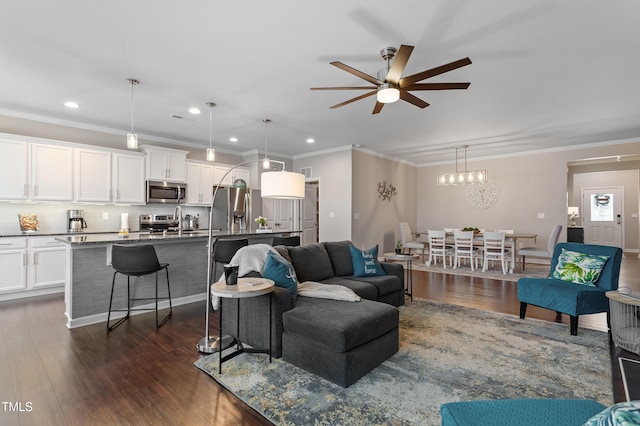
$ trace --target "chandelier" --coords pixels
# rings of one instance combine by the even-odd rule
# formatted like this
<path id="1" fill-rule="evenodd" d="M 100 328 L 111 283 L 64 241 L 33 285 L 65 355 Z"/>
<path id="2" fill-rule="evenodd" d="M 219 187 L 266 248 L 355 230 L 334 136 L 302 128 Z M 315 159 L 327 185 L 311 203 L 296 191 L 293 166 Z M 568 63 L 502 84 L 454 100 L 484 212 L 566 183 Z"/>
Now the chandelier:
<path id="1" fill-rule="evenodd" d="M 443 173 L 437 173 L 437 185 L 441 186 L 445 186 L 463 184 L 471 184 L 488 182 L 488 172 L 486 169 L 478 170 L 467 170 L 467 157 L 466 153 L 468 145 L 455 148 L 456 154 L 456 167 L 455 172 Z M 458 171 L 458 149 L 464 149 L 464 171 Z"/>

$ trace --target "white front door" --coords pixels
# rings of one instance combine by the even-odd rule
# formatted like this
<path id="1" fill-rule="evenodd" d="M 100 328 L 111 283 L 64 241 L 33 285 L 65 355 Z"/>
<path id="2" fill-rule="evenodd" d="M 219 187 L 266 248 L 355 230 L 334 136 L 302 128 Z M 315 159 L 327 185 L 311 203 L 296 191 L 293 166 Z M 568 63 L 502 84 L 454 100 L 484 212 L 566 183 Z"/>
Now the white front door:
<path id="1" fill-rule="evenodd" d="M 623 192 L 622 187 L 603 187 L 599 188 L 582 188 L 582 223 L 585 233 L 585 243 L 618 247 L 622 247 L 623 224 L 622 220 L 623 204 Z"/>

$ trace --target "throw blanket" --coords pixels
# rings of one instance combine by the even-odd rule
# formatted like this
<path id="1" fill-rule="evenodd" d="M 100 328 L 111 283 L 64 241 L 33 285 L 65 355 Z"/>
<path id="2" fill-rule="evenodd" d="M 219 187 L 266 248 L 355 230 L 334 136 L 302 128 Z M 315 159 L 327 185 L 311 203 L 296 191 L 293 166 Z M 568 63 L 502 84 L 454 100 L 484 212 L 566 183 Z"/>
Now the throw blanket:
<path id="1" fill-rule="evenodd" d="M 310 297 L 328 299 L 355 302 L 360 301 L 361 298 L 352 290 L 346 287 L 340 285 L 326 284 L 310 281 L 306 281 L 298 285 L 298 296 Z"/>
<path id="2" fill-rule="evenodd" d="M 262 273 L 265 265 L 268 252 L 271 251 L 277 254 L 277 251 L 271 246 L 267 244 L 252 244 L 241 248 L 235 253 L 230 262 L 230 264 L 237 264 L 239 267 L 238 274 L 239 278 L 244 276 L 251 272 L 257 272 Z M 214 310 L 218 310 L 220 301 L 217 296 L 211 295 L 211 302 Z M 224 272 L 218 281 L 219 282 L 224 281 L 225 277 Z"/>

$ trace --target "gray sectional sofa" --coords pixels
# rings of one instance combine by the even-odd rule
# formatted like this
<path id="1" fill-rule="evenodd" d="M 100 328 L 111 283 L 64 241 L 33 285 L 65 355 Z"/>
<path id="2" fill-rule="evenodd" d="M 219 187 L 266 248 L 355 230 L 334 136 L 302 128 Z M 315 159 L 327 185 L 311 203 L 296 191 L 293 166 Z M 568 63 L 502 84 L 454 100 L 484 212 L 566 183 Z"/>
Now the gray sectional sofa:
<path id="1" fill-rule="evenodd" d="M 310 244 L 296 247 L 275 246 L 276 250 L 293 265 L 299 282 L 311 281 L 348 287 L 361 297 L 361 302 L 351 302 L 298 296 L 292 303 L 290 292 L 276 286 L 272 299 L 272 354 L 346 388 L 398 350 L 398 329 L 399 313 L 397 307 L 404 304 L 404 269 L 401 264 L 381 263 L 385 276 L 354 277 L 349 241 Z M 258 297 L 238 300 L 222 299 L 223 319 L 223 333 L 238 337 L 242 342 L 254 347 L 265 348 L 269 346 L 269 333 L 265 327 L 269 313 L 269 294 Z"/>

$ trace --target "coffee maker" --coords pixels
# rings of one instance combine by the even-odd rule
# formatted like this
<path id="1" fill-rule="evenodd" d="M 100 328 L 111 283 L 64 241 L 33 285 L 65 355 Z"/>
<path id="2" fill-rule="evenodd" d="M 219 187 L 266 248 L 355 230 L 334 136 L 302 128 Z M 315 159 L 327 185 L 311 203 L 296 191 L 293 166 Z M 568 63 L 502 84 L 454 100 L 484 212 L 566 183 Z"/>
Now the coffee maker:
<path id="1" fill-rule="evenodd" d="M 87 223 L 84 219 L 84 210 L 67 210 L 68 226 L 68 232 L 82 232 L 83 229 L 87 227 Z"/>

